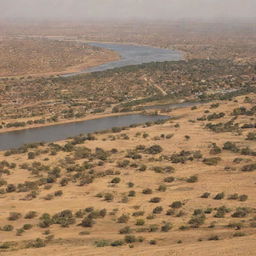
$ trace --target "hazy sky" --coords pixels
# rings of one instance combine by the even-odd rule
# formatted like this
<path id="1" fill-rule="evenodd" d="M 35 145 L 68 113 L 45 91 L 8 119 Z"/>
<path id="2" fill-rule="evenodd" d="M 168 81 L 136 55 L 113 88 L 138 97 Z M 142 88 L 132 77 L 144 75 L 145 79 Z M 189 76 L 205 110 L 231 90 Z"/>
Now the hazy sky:
<path id="1" fill-rule="evenodd" d="M 256 0 L 0 0 L 0 18 L 50 18 L 71 19 L 88 19 L 93 18 L 97 19 L 102 18 L 125 18 L 168 19 L 191 18 L 245 18 L 256 18 Z"/>

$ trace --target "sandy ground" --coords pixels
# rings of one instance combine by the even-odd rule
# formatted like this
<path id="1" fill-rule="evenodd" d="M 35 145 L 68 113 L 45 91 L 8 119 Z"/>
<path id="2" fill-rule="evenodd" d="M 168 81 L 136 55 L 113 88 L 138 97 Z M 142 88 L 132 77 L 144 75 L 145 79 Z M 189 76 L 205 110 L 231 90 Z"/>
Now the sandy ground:
<path id="1" fill-rule="evenodd" d="M 20 219 L 12 222 L 6 220 L 10 212 L 19 212 L 23 215 L 30 210 L 34 210 L 41 214 L 46 212 L 52 214 L 68 209 L 75 211 L 91 206 L 97 209 L 105 208 L 109 212 L 118 209 L 115 215 L 108 215 L 103 219 L 97 219 L 95 225 L 91 228 L 83 228 L 74 224 L 67 228 L 62 228 L 58 225 L 54 225 L 49 228 L 51 232 L 55 237 L 45 248 L 8 251 L 0 251 L 0 255 L 19 255 L 38 256 L 43 254 L 74 256 L 83 255 L 90 256 L 106 254 L 106 255 L 167 256 L 207 255 L 212 256 L 255 256 L 256 238 L 255 228 L 251 228 L 248 224 L 256 216 L 254 211 L 248 217 L 240 219 L 231 218 L 231 212 L 223 218 L 215 218 L 213 214 L 207 215 L 206 223 L 198 229 L 179 230 L 180 225 L 186 225 L 194 210 L 200 208 L 216 208 L 224 205 L 233 211 L 238 207 L 247 207 L 256 208 L 255 187 L 256 179 L 255 172 L 241 172 L 240 167 L 247 163 L 255 163 L 255 158 L 223 150 L 218 156 L 222 159 L 216 166 L 208 166 L 199 161 L 189 161 L 184 164 L 174 164 L 169 161 L 150 161 L 150 155 L 143 155 L 141 160 L 128 160 L 141 164 L 146 164 L 149 168 L 144 172 L 140 172 L 129 166 L 125 168 L 117 168 L 116 163 L 121 160 L 125 159 L 126 151 L 142 144 L 148 147 L 155 144 L 161 145 L 163 149 L 162 155 L 169 155 L 185 150 L 200 150 L 204 157 L 215 157 L 209 153 L 211 143 L 216 143 L 221 148 L 226 141 L 236 142 L 239 147 L 249 146 L 252 150 L 256 150 L 255 142 L 246 140 L 246 134 L 254 129 L 247 129 L 239 133 L 233 132 L 215 133 L 203 127 L 208 122 L 195 120 L 203 115 L 206 108 L 212 112 L 225 112 L 226 116 L 213 122 L 224 122 L 231 118 L 230 114 L 234 108 L 241 106 L 249 108 L 255 103 L 255 95 L 251 95 L 254 103 L 244 103 L 244 97 L 238 97 L 238 101 L 220 102 L 220 107 L 216 109 L 209 109 L 210 104 L 199 106 L 194 110 L 188 108 L 174 110 L 168 114 L 178 118 L 165 124 L 146 127 L 142 126 L 122 131 L 129 136 L 129 140 L 123 140 L 118 133 L 99 134 L 96 141 L 86 141 L 84 145 L 93 150 L 98 147 L 108 150 L 118 148 L 118 153 L 111 156 L 109 161 L 105 162 L 103 166 L 94 166 L 95 171 L 111 169 L 120 171 L 121 182 L 113 186 L 109 183 L 114 176 L 107 176 L 95 179 L 93 183 L 81 187 L 73 182 L 62 188 L 58 183 L 54 183 L 49 190 L 40 189 L 40 195 L 31 201 L 23 201 L 25 193 L 8 193 L 0 196 L 0 227 L 8 223 L 14 225 L 15 229 L 19 228 L 26 223 L 31 223 L 35 226 L 21 236 L 15 236 L 15 231 L 9 232 L 0 231 L 0 242 L 11 241 L 17 242 L 21 247 L 23 242 L 39 237 L 44 238 L 42 234 L 44 229 L 37 227 L 38 218 L 31 220 Z M 101 239 L 106 239 L 112 241 L 121 239 L 125 236 L 119 234 L 118 230 L 126 225 L 136 229 L 135 220 L 142 217 L 146 222 L 145 226 L 153 224 L 162 225 L 164 221 L 171 222 L 174 227 L 168 232 L 133 232 L 134 236 L 143 236 L 146 240 L 142 243 L 135 243 L 133 249 L 126 245 L 115 248 L 110 246 L 102 248 L 95 248 L 94 242 Z M 59 152 L 55 156 L 42 154 L 31 160 L 27 160 L 27 154 L 21 154 L 4 157 L 4 152 L 0 152 L 0 160 L 6 160 L 11 163 L 31 163 L 35 161 L 55 167 L 67 156 L 72 157 L 72 153 Z M 23 183 L 27 180 L 32 181 L 36 179 L 31 173 L 18 167 L 10 171 L 12 175 L 2 175 L 9 184 Z M 168 216 L 164 214 L 171 203 L 177 200 L 184 202 L 182 209 L 186 214 L 181 217 Z M 116 223 L 116 219 L 122 214 L 135 212 L 135 206 L 145 212 L 144 216 L 138 217 L 131 216 L 127 224 Z M 246 234 L 242 237 L 233 237 L 235 229 L 225 227 L 231 222 L 245 222 L 245 227 L 240 230 Z M 176 169 L 173 174 L 156 173 L 150 169 L 156 166 L 172 166 Z M 158 186 L 163 183 L 163 177 L 174 176 L 176 180 L 172 183 L 166 183 L 168 191 L 162 192 L 157 191 Z M 114 194 L 114 200 L 109 203 L 94 196 L 100 192 L 110 192 Z M 247 201 L 241 202 L 237 200 L 227 200 L 227 196 L 234 193 L 249 195 Z M 153 219 L 145 219 L 155 206 L 162 206 L 164 211 Z M 44 195 L 63 189 L 63 196 L 52 200 L 43 200 Z M 237 120 L 240 124 L 254 122 L 255 116 L 239 116 Z M 130 190 L 136 191 L 136 196 L 129 199 L 127 203 L 122 203 L 121 198 Z M 199 182 L 193 183 L 188 183 L 183 179 L 197 174 Z M 213 196 L 223 191 L 226 195 L 223 200 L 212 200 Z M 171 139 L 154 140 L 154 136 L 173 134 Z M 152 197 L 161 197 L 161 202 L 157 204 L 148 203 Z M 154 194 L 144 195 L 141 191 L 146 188 L 152 188 Z M 211 235 L 219 235 L 220 241 L 207 241 Z M 207 200 L 199 197 L 205 192 L 210 192 L 211 196 Z M 234 164 L 233 159 L 241 156 L 244 160 L 239 164 Z M 77 235 L 83 230 L 91 233 L 84 236 Z M 145 139 L 137 133 L 148 133 L 149 137 Z M 157 245 L 148 245 L 151 239 L 157 240 Z M 225 166 L 236 168 L 232 171 L 224 171 Z M 127 188 L 127 181 L 135 184 L 133 188 Z M 214 229 L 208 227 L 214 220 L 216 224 Z M 76 164 L 81 164 L 85 160 L 77 160 Z M 115 140 L 110 139 L 110 135 L 116 136 Z M 190 135 L 190 139 L 185 139 L 186 135 Z M 182 244 L 176 244 L 180 239 Z M 62 146 L 65 141 L 59 142 Z"/>

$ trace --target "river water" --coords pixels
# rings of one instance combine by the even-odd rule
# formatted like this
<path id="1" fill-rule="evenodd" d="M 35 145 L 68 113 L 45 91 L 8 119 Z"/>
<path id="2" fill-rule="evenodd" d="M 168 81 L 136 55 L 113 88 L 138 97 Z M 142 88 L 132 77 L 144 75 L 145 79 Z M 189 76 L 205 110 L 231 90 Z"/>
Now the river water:
<path id="1" fill-rule="evenodd" d="M 155 121 L 168 118 L 164 116 L 152 116 L 135 114 L 133 115 L 129 115 L 109 117 L 79 122 L 51 126 L 31 129 L 27 129 L 23 130 L 0 134 L 0 150 L 4 150 L 19 147 L 25 144 L 37 142 L 49 142 L 61 140 L 84 133 L 91 133 L 108 129 L 115 127 L 119 127 L 128 126 L 134 124 L 140 124 L 151 121 Z M 78 72 L 63 75 L 63 77 L 68 77 L 91 72 L 101 71 L 132 65 L 136 65 L 144 63 L 182 60 L 183 56 L 181 52 L 168 49 L 164 49 L 146 46 L 141 46 L 125 44 L 101 43 L 93 42 L 88 44 L 92 46 L 110 49 L 117 52 L 121 56 L 120 60 L 111 62 L 94 67 Z"/>
<path id="2" fill-rule="evenodd" d="M 69 123 L 57 125 L 43 127 L 16 131 L 5 133 L 0 133 L 0 150 L 5 150 L 19 147 L 25 144 L 37 142 L 51 142 L 65 139 L 68 137 L 76 136 L 80 134 L 85 134 L 110 129 L 114 127 L 124 127 L 129 126 L 133 124 L 142 124 L 148 122 L 153 122 L 159 120 L 164 120 L 170 117 L 158 115 L 151 115 L 133 114 L 129 115 L 114 116 L 95 119 L 79 122 Z"/>
<path id="3" fill-rule="evenodd" d="M 121 57 L 121 59 L 116 61 L 110 62 L 94 67 L 89 68 L 82 71 L 68 74 L 62 75 L 64 77 L 68 77 L 86 73 L 101 71 L 132 65 L 137 65 L 145 63 L 155 62 L 174 61 L 178 61 L 183 59 L 183 54 L 178 51 L 147 46 L 141 46 L 125 44 L 101 43 L 95 42 L 91 42 L 93 43 L 88 43 L 89 45 L 108 49 L 117 52 Z"/>

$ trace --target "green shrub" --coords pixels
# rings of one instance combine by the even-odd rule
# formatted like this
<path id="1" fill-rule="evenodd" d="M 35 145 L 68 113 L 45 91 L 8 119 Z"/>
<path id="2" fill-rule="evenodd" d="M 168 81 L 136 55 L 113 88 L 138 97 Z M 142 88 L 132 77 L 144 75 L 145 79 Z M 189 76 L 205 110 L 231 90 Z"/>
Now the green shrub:
<path id="1" fill-rule="evenodd" d="M 249 209 L 245 207 L 238 207 L 236 210 L 231 216 L 235 218 L 242 218 L 247 216 L 249 212 Z"/>
<path id="2" fill-rule="evenodd" d="M 209 198 L 210 194 L 209 192 L 206 192 L 202 194 L 201 197 L 202 198 Z"/>
<path id="3" fill-rule="evenodd" d="M 143 189 L 142 193 L 145 194 L 152 194 L 153 190 L 152 192 L 152 189 L 148 188 L 144 189 Z"/>
<path id="4" fill-rule="evenodd" d="M 158 154 L 162 152 L 163 150 L 161 146 L 159 145 L 154 145 L 146 149 L 146 153 L 151 154 Z"/>
<path id="5" fill-rule="evenodd" d="M 37 240 L 31 241 L 27 244 L 27 248 L 38 248 L 45 247 L 46 245 L 45 241 L 39 238 L 35 239 Z"/>
<path id="6" fill-rule="evenodd" d="M 124 243 L 124 241 L 120 240 L 115 240 L 117 241 L 113 241 L 111 244 L 111 246 L 115 247 L 120 246 L 122 246 Z"/>
<path id="7" fill-rule="evenodd" d="M 37 216 L 37 212 L 35 211 L 31 211 L 27 213 L 24 218 L 27 219 L 32 219 L 36 217 Z"/>
<path id="8" fill-rule="evenodd" d="M 205 220 L 206 219 L 204 214 L 196 216 L 194 216 L 189 220 L 188 224 L 192 225 L 191 226 L 191 227 L 196 228 L 197 228 L 201 225 L 204 224 Z"/>
<path id="9" fill-rule="evenodd" d="M 169 183 L 173 182 L 175 179 L 175 178 L 171 176 L 169 177 L 164 178 L 164 182 Z"/>
<path id="10" fill-rule="evenodd" d="M 241 168 L 241 171 L 246 172 L 251 172 L 255 170 L 256 170 L 256 164 L 248 164 L 250 165 L 246 165 Z"/>
<path id="11" fill-rule="evenodd" d="M 94 243 L 96 247 L 103 247 L 111 245 L 110 244 L 110 242 L 106 240 L 97 240 L 99 241 L 95 241 Z"/>
<path id="12" fill-rule="evenodd" d="M 127 223 L 129 219 L 129 215 L 124 214 L 120 216 L 117 220 L 118 223 Z"/>
<path id="13" fill-rule="evenodd" d="M 3 231 L 9 232 L 13 230 L 15 228 L 13 226 L 8 224 L 8 225 L 3 226 L 1 229 Z"/>
<path id="14" fill-rule="evenodd" d="M 95 223 L 95 221 L 93 219 L 86 217 L 82 220 L 81 225 L 83 227 L 92 227 Z"/>
<path id="15" fill-rule="evenodd" d="M 162 199 L 158 197 L 155 197 L 151 198 L 149 202 L 152 203 L 159 203 L 161 200 Z"/>
<path id="16" fill-rule="evenodd" d="M 242 202 L 247 200 L 248 198 L 248 196 L 244 194 L 245 195 L 240 195 L 238 199 L 240 200 L 238 201 L 242 201 Z"/>
<path id="17" fill-rule="evenodd" d="M 238 153 L 240 150 L 239 149 L 236 145 L 236 144 L 229 141 L 228 141 L 224 143 L 223 149 L 226 150 L 233 151 L 231 152 Z"/>
<path id="18" fill-rule="evenodd" d="M 127 243 L 133 243 L 137 241 L 136 237 L 133 235 L 127 235 L 124 237 L 124 241 Z"/>
<path id="19" fill-rule="evenodd" d="M 116 177 L 112 179 L 111 182 L 112 183 L 116 184 L 119 183 L 120 183 L 121 179 L 118 177 Z"/>
<path id="20" fill-rule="evenodd" d="M 194 183 L 198 181 L 198 176 L 194 175 L 192 176 L 191 176 L 185 180 L 189 183 Z"/>
<path id="21" fill-rule="evenodd" d="M 245 139 L 250 140 L 256 140 L 256 132 L 251 132 L 247 134 L 247 138 Z"/>
<path id="22" fill-rule="evenodd" d="M 132 231 L 130 227 L 128 226 L 125 227 L 120 229 L 119 232 L 121 234 L 130 234 Z"/>
<path id="23" fill-rule="evenodd" d="M 167 232 L 172 229 L 172 224 L 170 223 L 166 223 L 161 227 L 161 231 L 163 232 Z"/>
<path id="24" fill-rule="evenodd" d="M 175 201 L 169 206 L 172 208 L 177 209 L 182 207 L 182 202 L 180 201 Z"/>
<path id="25" fill-rule="evenodd" d="M 149 226 L 148 231 L 149 232 L 157 232 L 158 228 L 158 225 L 154 224 L 153 224 Z"/>
<path id="26" fill-rule="evenodd" d="M 8 219 L 8 220 L 12 221 L 19 220 L 17 219 L 21 218 L 21 214 L 17 212 L 10 212 Z"/>
<path id="27" fill-rule="evenodd" d="M 145 220 L 141 219 L 137 219 L 135 225 L 139 226 L 143 226 L 145 224 Z"/>
<path id="28" fill-rule="evenodd" d="M 113 194 L 110 193 L 106 193 L 104 196 L 104 200 L 110 202 L 111 200 L 112 202 L 114 198 Z"/>
<path id="29" fill-rule="evenodd" d="M 203 164 L 204 163 L 207 165 L 214 166 L 212 165 L 217 165 L 218 163 L 221 159 L 220 157 L 215 157 L 211 158 L 206 158 L 203 160 Z"/>
<path id="30" fill-rule="evenodd" d="M 216 194 L 216 196 L 214 198 L 214 200 L 220 200 L 224 198 L 225 196 L 224 192 L 223 192 Z"/>
<path id="31" fill-rule="evenodd" d="M 247 235 L 243 232 L 235 232 L 233 235 L 233 237 L 240 237 L 245 236 Z"/>
<path id="32" fill-rule="evenodd" d="M 159 214 L 163 211 L 163 207 L 159 206 L 155 208 L 154 208 L 152 212 L 154 213 L 152 214 Z"/>
<path id="33" fill-rule="evenodd" d="M 34 225 L 28 224 L 24 224 L 23 227 L 24 230 L 30 230 L 33 226 Z"/>
<path id="34" fill-rule="evenodd" d="M 136 192 L 132 190 L 133 191 L 129 191 L 128 196 L 131 197 L 135 197 L 136 196 Z"/>
<path id="35" fill-rule="evenodd" d="M 215 235 L 213 235 L 208 238 L 209 241 L 218 240 L 220 239 L 219 236 Z"/>

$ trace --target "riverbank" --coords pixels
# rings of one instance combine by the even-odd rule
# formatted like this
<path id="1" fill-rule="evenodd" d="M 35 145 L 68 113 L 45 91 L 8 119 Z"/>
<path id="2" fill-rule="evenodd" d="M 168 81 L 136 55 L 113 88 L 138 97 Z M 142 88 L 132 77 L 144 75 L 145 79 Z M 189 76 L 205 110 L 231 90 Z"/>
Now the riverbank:
<path id="1" fill-rule="evenodd" d="M 0 78 L 21 78 L 25 76 L 36 77 L 42 77 L 63 75 L 71 73 L 80 72 L 86 69 L 104 64 L 110 62 L 120 60 L 120 55 L 116 52 L 110 50 L 97 47 L 97 48 L 81 42 L 81 43 L 73 41 L 65 41 L 47 40 L 47 38 L 17 38 L 7 37 L 0 41 L 1 48 L 0 53 L 0 59 L 2 63 L 0 66 Z"/>

